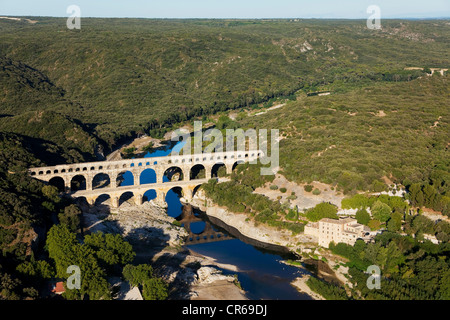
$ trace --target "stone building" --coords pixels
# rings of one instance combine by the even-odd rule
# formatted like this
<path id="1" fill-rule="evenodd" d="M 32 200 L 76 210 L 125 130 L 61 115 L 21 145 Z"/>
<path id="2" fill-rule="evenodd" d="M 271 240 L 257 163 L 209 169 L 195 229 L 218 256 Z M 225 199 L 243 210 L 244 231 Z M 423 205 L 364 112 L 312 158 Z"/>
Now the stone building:
<path id="1" fill-rule="evenodd" d="M 357 223 L 355 219 L 347 217 L 349 218 L 333 219 L 325 218 L 317 222 L 310 223 L 305 226 L 304 233 L 317 239 L 319 245 L 325 247 L 329 247 L 330 242 L 338 243 L 342 242 L 353 246 L 358 238 L 367 241 L 370 230 L 367 226 Z"/>

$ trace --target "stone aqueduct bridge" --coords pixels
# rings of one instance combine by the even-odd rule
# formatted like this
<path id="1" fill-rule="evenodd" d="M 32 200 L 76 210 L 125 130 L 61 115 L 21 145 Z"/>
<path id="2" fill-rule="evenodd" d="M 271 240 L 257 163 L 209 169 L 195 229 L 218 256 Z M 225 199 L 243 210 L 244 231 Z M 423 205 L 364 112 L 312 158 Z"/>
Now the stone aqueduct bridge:
<path id="1" fill-rule="evenodd" d="M 183 197 L 187 201 L 191 200 L 199 186 L 211 179 L 219 166 L 225 166 L 229 175 L 237 164 L 255 160 L 263 155 L 262 150 L 241 151 L 172 156 L 123 160 L 68 164 L 46 167 L 30 168 L 29 171 L 32 177 L 51 183 L 57 180 L 64 183 L 65 192 L 75 198 L 85 197 L 89 204 L 94 205 L 99 196 L 108 195 L 111 199 L 111 207 L 119 207 L 121 196 L 127 193 L 132 193 L 136 204 L 142 204 L 144 195 L 148 190 L 155 190 L 157 195 L 155 202 L 162 206 L 166 206 L 165 199 L 167 192 L 173 188 L 181 188 Z M 146 170 L 153 170 L 156 174 L 156 183 L 141 184 L 141 174 Z M 120 175 L 127 171 L 131 172 L 134 178 L 134 185 L 126 186 L 119 186 Z M 103 177 L 108 176 L 110 182 L 108 186 L 97 188 L 93 187 L 94 180 L 99 174 Z M 194 179 L 192 173 L 200 169 L 205 169 L 205 177 L 201 179 Z M 85 185 L 84 190 L 75 190 L 73 181 L 77 179 L 83 181 Z M 174 173 L 179 173 L 180 180 L 171 179 Z M 170 182 L 163 182 L 163 176 L 169 177 Z"/>

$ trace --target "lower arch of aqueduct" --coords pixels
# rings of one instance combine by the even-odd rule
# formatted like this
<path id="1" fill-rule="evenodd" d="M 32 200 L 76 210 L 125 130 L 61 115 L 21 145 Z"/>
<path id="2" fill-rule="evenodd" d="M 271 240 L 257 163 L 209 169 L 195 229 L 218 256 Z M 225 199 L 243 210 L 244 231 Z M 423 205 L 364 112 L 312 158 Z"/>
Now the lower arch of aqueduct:
<path id="1" fill-rule="evenodd" d="M 213 178 L 219 166 L 225 166 L 227 174 L 231 173 L 235 166 L 239 163 L 256 161 L 263 154 L 258 149 L 254 151 L 242 151 L 187 155 L 152 158 L 144 158 L 114 161 L 107 161 L 59 165 L 50 167 L 30 168 L 29 171 L 32 177 L 49 183 L 59 180 L 63 186 L 63 191 L 75 198 L 85 198 L 89 204 L 94 205 L 99 197 L 106 195 L 110 197 L 112 207 L 118 207 L 122 196 L 127 193 L 132 193 L 135 202 L 138 206 L 143 203 L 144 196 L 147 191 L 154 190 L 156 194 L 155 202 L 161 206 L 166 206 L 165 198 L 168 191 L 174 188 L 180 188 L 183 198 L 187 201 L 191 200 L 199 186 Z M 120 175 L 129 171 L 133 176 L 133 185 L 125 186 L 119 186 Z M 141 183 L 142 173 L 147 170 L 155 171 L 156 182 Z M 95 188 L 94 179 L 99 175 L 109 178 L 109 186 Z M 84 190 L 75 190 L 73 182 L 77 179 L 84 180 L 85 186 Z M 204 178 L 196 179 L 192 175 L 194 168 L 205 170 Z M 177 172 L 181 180 L 171 182 L 169 176 Z M 163 176 L 169 177 L 168 182 L 164 182 Z"/>

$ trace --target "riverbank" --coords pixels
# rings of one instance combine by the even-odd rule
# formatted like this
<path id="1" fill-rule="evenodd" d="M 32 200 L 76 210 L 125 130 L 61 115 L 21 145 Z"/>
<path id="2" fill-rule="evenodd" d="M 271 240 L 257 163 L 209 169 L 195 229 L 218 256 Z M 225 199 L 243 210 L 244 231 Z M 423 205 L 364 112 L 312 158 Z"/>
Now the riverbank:
<path id="1" fill-rule="evenodd" d="M 236 213 L 230 212 L 226 207 L 219 207 L 213 203 L 210 199 L 206 199 L 203 193 L 199 191 L 191 204 L 196 206 L 201 210 L 205 212 L 212 222 L 221 226 L 218 221 L 229 228 L 237 230 L 241 235 L 249 239 L 259 242 L 257 245 L 263 248 L 274 249 L 269 247 L 274 246 L 277 251 L 283 252 L 282 249 L 293 254 L 297 257 L 297 263 L 293 264 L 285 263 L 303 269 L 307 268 L 311 274 L 305 274 L 295 279 L 291 284 L 301 292 L 306 294 L 313 299 L 324 300 L 322 296 L 314 292 L 307 286 L 306 282 L 312 274 L 328 282 L 332 282 L 343 286 L 351 285 L 346 275 L 349 269 L 343 266 L 347 261 L 343 258 L 332 254 L 329 250 L 319 247 L 310 237 L 303 234 L 293 235 L 290 231 L 282 230 L 262 224 L 257 224 L 245 214 Z"/>
<path id="2" fill-rule="evenodd" d="M 264 243 L 287 248 L 290 251 L 296 254 L 297 252 L 314 245 L 313 238 L 307 235 L 301 234 L 293 235 L 291 231 L 271 227 L 264 224 L 257 224 L 245 214 L 230 212 L 227 208 L 218 206 L 209 199 L 205 199 L 203 192 L 199 190 L 191 203 L 194 206 L 205 212 L 208 217 L 212 217 L 220 220 L 225 224 L 238 230 L 240 234 L 248 238 Z"/>
<path id="3" fill-rule="evenodd" d="M 299 291 L 304 293 L 308 295 L 314 300 L 326 300 L 324 297 L 317 293 L 311 290 L 307 284 L 306 283 L 311 276 L 309 275 L 305 275 L 301 277 L 299 277 L 294 281 L 291 284 L 299 290 Z"/>
<path id="4" fill-rule="evenodd" d="M 166 280 L 169 285 L 169 299 L 222 300 L 246 300 L 245 292 L 235 284 L 236 279 L 231 275 L 223 275 L 221 270 L 237 271 L 236 266 L 217 263 L 214 259 L 197 254 L 188 249 L 184 248 L 184 239 L 187 235 L 186 230 L 173 223 L 174 219 L 168 216 L 165 209 L 149 202 L 138 207 L 125 201 L 119 208 L 111 210 L 108 201 L 99 206 L 89 207 L 83 207 L 83 228 L 86 234 L 98 231 L 121 234 L 127 241 L 131 243 L 136 254 L 134 264 L 148 263 L 152 265 L 159 276 Z"/>

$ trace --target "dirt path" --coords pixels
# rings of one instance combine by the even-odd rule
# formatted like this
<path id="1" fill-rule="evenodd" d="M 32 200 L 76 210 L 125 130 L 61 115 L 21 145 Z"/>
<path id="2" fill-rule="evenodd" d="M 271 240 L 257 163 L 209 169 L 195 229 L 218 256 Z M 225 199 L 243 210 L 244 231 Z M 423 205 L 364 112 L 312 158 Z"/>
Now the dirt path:
<path id="1" fill-rule="evenodd" d="M 265 110 L 252 115 L 249 114 L 249 116 L 257 116 L 267 113 L 269 111 L 273 110 L 278 109 L 286 105 L 284 102 L 283 104 L 281 104 L 268 108 Z"/>

